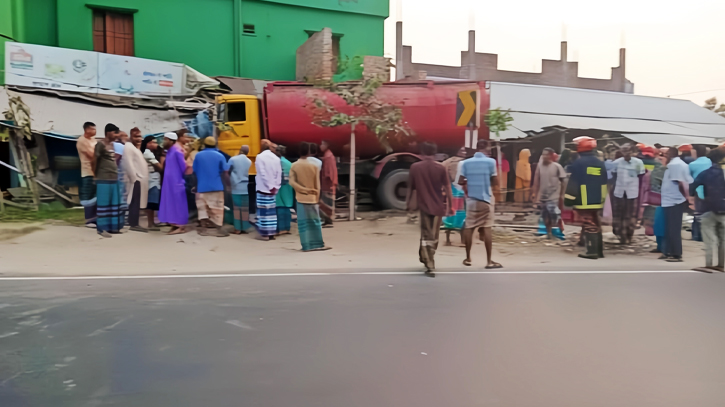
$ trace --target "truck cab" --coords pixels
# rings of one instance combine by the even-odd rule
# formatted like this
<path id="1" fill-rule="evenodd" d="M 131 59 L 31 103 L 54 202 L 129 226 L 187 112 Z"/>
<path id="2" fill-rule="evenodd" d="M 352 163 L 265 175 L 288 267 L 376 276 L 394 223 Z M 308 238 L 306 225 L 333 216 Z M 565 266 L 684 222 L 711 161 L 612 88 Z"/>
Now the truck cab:
<path id="1" fill-rule="evenodd" d="M 246 144 L 250 150 L 248 156 L 253 164 L 250 170 L 249 175 L 256 175 L 255 160 L 261 149 L 262 125 L 259 99 L 251 95 L 224 95 L 216 97 L 217 122 L 225 125 L 225 129 L 219 131 L 218 142 L 218 148 L 230 157 L 238 155 L 241 147 Z"/>

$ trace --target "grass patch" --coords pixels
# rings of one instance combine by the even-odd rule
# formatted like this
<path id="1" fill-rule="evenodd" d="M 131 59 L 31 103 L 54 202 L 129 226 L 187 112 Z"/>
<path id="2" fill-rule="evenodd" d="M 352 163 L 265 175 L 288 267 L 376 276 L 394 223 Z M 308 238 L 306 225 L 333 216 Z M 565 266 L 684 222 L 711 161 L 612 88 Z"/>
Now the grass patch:
<path id="1" fill-rule="evenodd" d="M 37 211 L 25 210 L 6 206 L 5 212 L 0 213 L 0 222 L 28 223 L 37 222 L 43 222 L 49 220 L 63 221 L 71 225 L 80 226 L 85 223 L 84 212 L 82 209 L 45 210 Z"/>

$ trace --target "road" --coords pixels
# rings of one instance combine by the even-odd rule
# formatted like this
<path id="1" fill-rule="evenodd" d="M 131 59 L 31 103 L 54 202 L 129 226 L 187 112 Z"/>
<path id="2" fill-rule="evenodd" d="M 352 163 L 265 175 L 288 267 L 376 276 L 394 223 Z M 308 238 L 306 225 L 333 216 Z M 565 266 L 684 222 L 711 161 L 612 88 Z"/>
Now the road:
<path id="1" fill-rule="evenodd" d="M 725 294 L 725 274 L 673 273 L 472 274 L 440 274 L 434 279 L 404 273 L 384 275 L 290 275 L 253 277 L 0 281 L 0 405 L 4 407 L 84 406 L 185 407 L 265 406 L 325 407 L 448 406 L 582 407 L 586 406 L 687 407 L 722 406 L 725 399 Z"/>

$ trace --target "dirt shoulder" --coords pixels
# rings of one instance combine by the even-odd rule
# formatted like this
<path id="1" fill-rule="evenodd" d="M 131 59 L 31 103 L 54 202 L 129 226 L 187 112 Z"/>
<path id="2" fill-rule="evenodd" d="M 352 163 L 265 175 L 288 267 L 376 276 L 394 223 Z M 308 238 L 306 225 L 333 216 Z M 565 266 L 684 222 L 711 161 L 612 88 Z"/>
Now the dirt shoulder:
<path id="1" fill-rule="evenodd" d="M 167 236 L 161 233 L 147 233 L 127 232 L 109 239 L 100 238 L 94 230 L 81 227 L 46 224 L 32 234 L 19 234 L 0 242 L 0 276 L 64 276 L 246 273 L 298 273 L 324 271 L 341 273 L 359 271 L 420 271 L 418 256 L 419 226 L 408 222 L 407 217 L 388 217 L 383 214 L 376 218 L 353 222 L 338 222 L 333 229 L 323 229 L 324 240 L 334 250 L 308 253 L 301 252 L 295 223 L 291 234 L 270 242 L 257 241 L 248 235 L 220 238 L 200 236 L 194 232 L 183 235 Z M 683 270 L 702 265 L 704 261 L 700 243 L 685 240 L 685 263 L 667 263 L 656 259 L 658 255 L 647 253 L 654 245 L 654 239 L 638 235 L 638 244 L 631 248 L 607 244 L 606 258 L 594 261 L 578 258 L 579 249 L 571 241 L 551 242 L 535 237 L 530 230 L 514 232 L 509 229 L 495 228 L 494 259 L 503 264 L 506 270 L 516 271 L 641 270 Z M 466 271 L 481 270 L 485 264 L 485 250 L 482 243 L 477 241 L 473 250 L 474 266 L 463 267 L 464 249 L 459 246 L 443 246 L 445 235 L 441 232 L 441 242 L 436 258 L 438 271 Z M 457 235 L 452 235 L 453 244 L 461 242 Z M 42 226 L 25 224 L 24 227 L 38 228 Z M 575 229 L 571 227 L 567 231 L 572 236 Z"/>

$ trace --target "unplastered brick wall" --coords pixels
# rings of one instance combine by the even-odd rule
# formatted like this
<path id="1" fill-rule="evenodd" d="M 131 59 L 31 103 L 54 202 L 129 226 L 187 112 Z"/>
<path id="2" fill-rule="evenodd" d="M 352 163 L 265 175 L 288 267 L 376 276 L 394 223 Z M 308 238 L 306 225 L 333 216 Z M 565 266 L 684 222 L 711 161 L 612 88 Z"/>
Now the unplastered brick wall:
<path id="1" fill-rule="evenodd" d="M 375 77 L 378 77 L 385 81 L 390 81 L 390 74 L 391 60 L 390 58 L 375 56 L 364 56 L 363 67 L 363 77 L 367 79 Z"/>
<path id="2" fill-rule="evenodd" d="M 296 56 L 296 81 L 302 81 L 311 82 L 323 80 L 331 80 L 336 70 L 336 63 L 333 51 L 333 38 L 331 28 L 326 28 L 315 33 L 302 45 L 297 49 Z"/>

